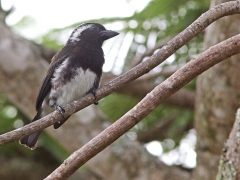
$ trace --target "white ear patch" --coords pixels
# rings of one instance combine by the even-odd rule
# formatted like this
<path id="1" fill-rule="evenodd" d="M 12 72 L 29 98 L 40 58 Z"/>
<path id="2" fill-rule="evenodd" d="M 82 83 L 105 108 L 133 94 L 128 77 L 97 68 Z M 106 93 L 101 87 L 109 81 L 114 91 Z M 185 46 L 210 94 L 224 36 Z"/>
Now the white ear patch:
<path id="1" fill-rule="evenodd" d="M 71 38 L 78 38 L 79 40 L 79 37 L 84 30 L 94 28 L 92 27 L 93 25 L 92 24 L 88 24 L 86 25 L 82 25 L 77 27 L 73 32 L 71 36 Z"/>
<path id="2" fill-rule="evenodd" d="M 81 33 L 85 30 L 87 29 L 96 31 L 97 32 L 101 32 L 99 31 L 105 30 L 104 26 L 100 25 L 102 24 L 94 23 L 87 23 L 80 25 L 74 29 L 74 30 L 71 35 L 69 39 L 71 41 L 69 42 L 75 43 L 73 42 L 80 41 L 81 39 Z"/>

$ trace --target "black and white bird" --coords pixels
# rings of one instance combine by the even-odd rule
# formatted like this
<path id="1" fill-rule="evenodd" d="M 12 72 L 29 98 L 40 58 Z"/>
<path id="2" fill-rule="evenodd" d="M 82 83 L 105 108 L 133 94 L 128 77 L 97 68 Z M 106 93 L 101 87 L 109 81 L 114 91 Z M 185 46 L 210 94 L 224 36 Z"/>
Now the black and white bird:
<path id="1" fill-rule="evenodd" d="M 78 99 L 88 93 L 93 93 L 94 96 L 99 85 L 102 74 L 102 67 L 104 63 L 104 54 L 102 49 L 102 45 L 104 41 L 118 35 L 119 33 L 110 30 L 106 30 L 103 25 L 96 23 L 86 23 L 79 26 L 73 31 L 64 47 L 59 52 L 55 54 L 51 61 L 49 69 L 40 89 L 36 103 L 37 114 L 32 121 L 33 122 L 50 113 L 55 109 L 59 111 L 63 116 L 65 111 L 63 107 L 68 103 Z M 36 148 L 38 139 L 42 131 L 39 131 L 27 136 L 20 140 L 20 143 L 33 150 Z M 54 124 L 55 129 L 59 128 L 69 117 L 64 117 L 62 120 Z"/>

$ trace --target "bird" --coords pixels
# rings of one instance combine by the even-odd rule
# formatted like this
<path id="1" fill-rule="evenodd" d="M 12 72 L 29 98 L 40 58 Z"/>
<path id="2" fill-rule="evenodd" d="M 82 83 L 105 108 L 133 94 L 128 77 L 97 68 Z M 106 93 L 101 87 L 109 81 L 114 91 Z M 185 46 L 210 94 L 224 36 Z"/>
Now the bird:
<path id="1" fill-rule="evenodd" d="M 36 121 L 57 109 L 62 115 L 63 119 L 57 122 L 53 125 L 54 129 L 58 128 L 71 116 L 64 117 L 65 109 L 64 111 L 64 106 L 69 103 L 80 98 L 89 93 L 92 93 L 96 98 L 96 90 L 99 86 L 102 73 L 102 68 L 105 61 L 104 57 L 104 53 L 102 49 L 103 42 L 118 35 L 119 33 L 111 30 L 107 30 L 104 26 L 98 23 L 84 23 L 75 28 L 71 34 L 65 46 L 53 56 L 50 65 L 39 92 L 36 102 L 36 106 L 35 106 L 37 113 L 31 122 Z M 19 143 L 33 150 L 37 147 L 37 143 L 42 130 L 22 138 Z"/>

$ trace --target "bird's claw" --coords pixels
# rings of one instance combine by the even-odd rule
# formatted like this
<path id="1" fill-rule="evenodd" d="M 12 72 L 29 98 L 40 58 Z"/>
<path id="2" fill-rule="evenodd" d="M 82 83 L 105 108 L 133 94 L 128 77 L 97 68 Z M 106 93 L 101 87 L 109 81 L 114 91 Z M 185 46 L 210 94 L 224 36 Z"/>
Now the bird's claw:
<path id="1" fill-rule="evenodd" d="M 62 106 L 55 104 L 52 106 L 56 109 L 55 110 L 59 111 L 60 114 L 64 117 L 65 110 Z"/>
<path id="2" fill-rule="evenodd" d="M 94 88 L 92 89 L 90 89 L 88 93 L 92 93 L 95 99 L 96 99 L 96 89 Z M 96 105 L 98 105 L 98 101 L 97 101 L 93 103 Z"/>

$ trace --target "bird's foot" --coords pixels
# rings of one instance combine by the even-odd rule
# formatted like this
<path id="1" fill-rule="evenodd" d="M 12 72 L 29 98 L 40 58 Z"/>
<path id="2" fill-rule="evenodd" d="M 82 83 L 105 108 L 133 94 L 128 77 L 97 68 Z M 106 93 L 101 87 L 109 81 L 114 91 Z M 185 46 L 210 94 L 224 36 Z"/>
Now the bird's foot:
<path id="1" fill-rule="evenodd" d="M 97 89 L 93 88 L 91 89 L 86 93 L 89 94 L 87 93 L 92 93 L 95 99 L 96 99 L 96 90 Z M 97 101 L 93 103 L 96 105 L 98 105 L 98 101 Z"/>
<path id="2" fill-rule="evenodd" d="M 55 110 L 59 111 L 60 114 L 64 117 L 65 110 L 62 106 L 55 104 L 53 104 L 53 106 L 55 109 Z"/>

